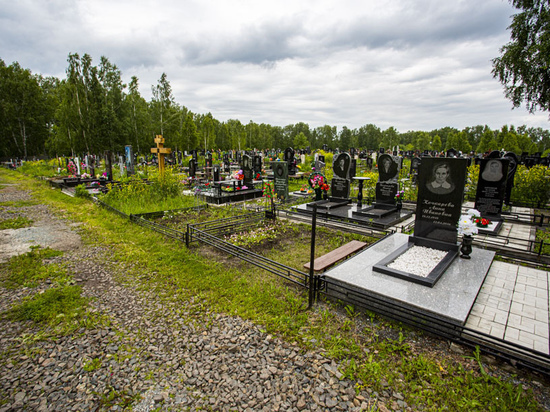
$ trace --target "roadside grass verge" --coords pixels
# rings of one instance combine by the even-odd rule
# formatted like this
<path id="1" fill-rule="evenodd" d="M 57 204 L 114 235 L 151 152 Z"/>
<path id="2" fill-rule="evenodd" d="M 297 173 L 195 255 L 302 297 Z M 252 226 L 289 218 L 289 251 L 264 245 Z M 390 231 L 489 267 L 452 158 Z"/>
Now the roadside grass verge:
<path id="1" fill-rule="evenodd" d="M 191 300 L 201 303 L 192 315 L 207 328 L 214 313 L 224 313 L 243 317 L 256 323 L 261 329 L 307 348 L 318 348 L 343 364 L 343 376 L 356 381 L 358 388 L 365 388 L 374 396 L 382 391 L 401 392 L 409 406 L 429 411 L 450 410 L 478 411 L 542 411 L 530 391 L 524 391 L 521 384 L 489 373 L 475 354 L 468 360 L 432 351 L 414 340 L 427 343 L 430 339 L 417 332 L 412 333 L 396 324 L 387 322 L 370 313 L 363 314 L 348 306 L 343 308 L 334 303 L 321 303 L 311 311 L 303 310 L 307 305 L 307 293 L 260 269 L 241 263 L 220 263 L 208 256 L 202 256 L 195 248 L 187 249 L 181 243 L 139 226 L 81 199 L 67 197 L 46 187 L 43 183 L 22 178 L 23 184 L 33 188 L 35 197 L 41 202 L 51 205 L 60 213 L 71 219 L 83 222 L 85 242 L 107 246 L 112 253 L 109 258 L 119 262 L 122 282 L 140 282 L 142 287 L 155 290 L 161 298 L 178 301 Z"/>
<path id="2" fill-rule="evenodd" d="M 32 226 L 33 221 L 23 216 L 17 216 L 17 217 L 9 219 L 0 220 L 0 230 L 11 229 L 18 229 L 20 228 Z"/>

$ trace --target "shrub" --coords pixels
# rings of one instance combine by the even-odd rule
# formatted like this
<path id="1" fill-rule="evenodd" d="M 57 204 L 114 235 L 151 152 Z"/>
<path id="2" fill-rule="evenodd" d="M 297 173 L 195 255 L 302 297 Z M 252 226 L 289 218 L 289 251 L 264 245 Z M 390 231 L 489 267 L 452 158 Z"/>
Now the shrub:
<path id="1" fill-rule="evenodd" d="M 514 186 L 512 190 L 511 197 L 512 202 L 531 205 L 538 207 L 543 207 L 548 201 L 550 197 L 550 171 L 545 167 L 540 165 L 534 166 L 529 169 L 522 165 L 517 166 L 514 182 Z"/>
<path id="2" fill-rule="evenodd" d="M 76 197 L 85 198 L 91 198 L 91 194 L 87 191 L 86 186 L 85 184 L 82 184 L 75 187 L 75 195 Z"/>

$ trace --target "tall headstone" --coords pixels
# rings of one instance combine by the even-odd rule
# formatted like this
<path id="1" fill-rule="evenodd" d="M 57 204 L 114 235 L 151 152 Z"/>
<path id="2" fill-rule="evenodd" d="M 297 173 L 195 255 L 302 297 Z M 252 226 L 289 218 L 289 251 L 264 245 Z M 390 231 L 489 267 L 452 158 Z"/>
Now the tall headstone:
<path id="1" fill-rule="evenodd" d="M 421 158 L 417 157 L 413 157 L 411 161 L 411 164 L 409 174 L 411 177 L 413 185 L 414 184 L 416 184 L 418 174 L 419 166 L 421 162 Z"/>
<path id="2" fill-rule="evenodd" d="M 107 178 L 107 180 L 112 180 L 112 165 L 111 152 L 109 151 L 105 151 L 105 163 Z"/>
<path id="3" fill-rule="evenodd" d="M 125 147 L 126 167 L 127 175 L 129 176 L 134 175 L 135 171 L 134 170 L 134 155 L 133 150 L 131 145 L 126 145 Z"/>
<path id="4" fill-rule="evenodd" d="M 253 187 L 253 177 L 252 158 L 250 155 L 246 154 L 242 156 L 242 169 L 244 178 L 243 179 L 243 184 L 248 187 L 251 188 Z"/>
<path id="5" fill-rule="evenodd" d="M 333 178 L 331 184 L 331 195 L 333 198 L 344 199 L 349 199 L 350 193 L 350 178 L 351 158 L 349 154 L 344 152 L 339 154 L 334 158 L 333 167 Z"/>
<path id="6" fill-rule="evenodd" d="M 517 155 L 513 152 L 509 152 L 505 154 L 504 158 L 509 160 L 509 165 L 508 169 L 506 185 L 506 189 L 504 199 L 505 204 L 509 206 L 511 199 L 511 192 L 514 185 L 514 181 L 515 175 L 519 161 Z"/>
<path id="7" fill-rule="evenodd" d="M 215 182 L 219 182 L 220 180 L 220 167 L 217 165 L 216 164 L 213 168 L 213 181 Z"/>
<path id="8" fill-rule="evenodd" d="M 351 159 L 350 174 L 350 178 L 352 178 L 356 176 L 357 172 L 356 173 L 357 167 L 357 160 L 354 158 Z"/>
<path id="9" fill-rule="evenodd" d="M 296 166 L 295 151 L 290 147 L 285 149 L 283 159 L 288 165 L 288 169 L 289 175 L 295 175 L 296 173 Z"/>
<path id="10" fill-rule="evenodd" d="M 486 217 L 495 219 L 500 217 L 502 210 L 502 205 L 505 197 L 509 160 L 498 158 L 485 158 L 481 163 L 475 202 L 475 208 L 480 212 L 482 217 Z"/>
<path id="11" fill-rule="evenodd" d="M 449 158 L 423 158 L 419 166 L 417 203 L 414 236 L 455 244 L 457 240 L 457 223 L 460 217 L 467 170 L 467 159 Z"/>
<path id="12" fill-rule="evenodd" d="M 262 160 L 261 156 L 257 155 L 254 155 L 252 160 L 253 162 L 253 170 L 255 175 L 257 174 L 261 174 L 262 172 Z"/>
<path id="13" fill-rule="evenodd" d="M 194 177 L 196 176 L 197 164 L 195 159 L 193 158 L 191 158 L 189 162 L 189 177 L 195 178 Z"/>
<path id="14" fill-rule="evenodd" d="M 288 167 L 288 163 L 283 161 L 284 162 L 273 162 L 272 167 L 274 174 L 274 190 L 278 198 L 284 201 L 288 198 L 288 192 L 289 194 L 288 185 L 288 174 L 289 176 Z"/>

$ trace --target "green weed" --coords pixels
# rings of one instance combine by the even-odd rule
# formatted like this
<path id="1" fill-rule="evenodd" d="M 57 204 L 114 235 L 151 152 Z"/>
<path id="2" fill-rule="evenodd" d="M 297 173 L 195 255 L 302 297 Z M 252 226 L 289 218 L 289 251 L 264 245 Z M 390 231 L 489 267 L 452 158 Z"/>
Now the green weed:
<path id="1" fill-rule="evenodd" d="M 12 320 L 23 321 L 29 320 L 38 323 L 44 323 L 52 325 L 56 325 L 69 322 L 73 319 L 83 315 L 89 300 L 81 296 L 81 287 L 74 285 L 66 285 L 59 287 L 55 287 L 27 298 L 17 305 L 5 312 L 6 317 Z"/>
<path id="2" fill-rule="evenodd" d="M 20 255 L 12 257 L 7 263 L 0 265 L 0 281 L 3 286 L 9 288 L 15 288 L 23 286 L 30 287 L 34 287 L 40 282 L 46 279 L 60 279 L 66 276 L 66 270 L 59 265 L 55 264 L 44 265 L 43 260 L 61 255 L 62 252 L 47 248 L 32 247 L 30 252 Z"/>
<path id="3" fill-rule="evenodd" d="M 0 221 L 0 230 L 9 229 L 18 229 L 20 228 L 32 226 L 33 221 L 27 218 L 22 216 L 18 216 L 18 217 L 10 219 L 7 219 Z"/>

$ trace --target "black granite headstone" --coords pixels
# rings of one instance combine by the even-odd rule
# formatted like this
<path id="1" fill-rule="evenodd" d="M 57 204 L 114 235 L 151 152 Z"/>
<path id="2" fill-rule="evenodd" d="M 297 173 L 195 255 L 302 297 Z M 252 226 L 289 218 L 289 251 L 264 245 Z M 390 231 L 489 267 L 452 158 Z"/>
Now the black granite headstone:
<path id="1" fill-rule="evenodd" d="M 242 169 L 244 178 L 243 179 L 243 184 L 248 187 L 251 188 L 253 185 L 253 177 L 252 158 L 250 155 L 246 154 L 242 156 Z"/>
<path id="2" fill-rule="evenodd" d="M 419 168 L 418 183 L 418 193 L 415 224 L 414 236 L 455 244 L 457 240 L 457 223 L 460 217 L 467 169 L 467 159 L 447 158 L 423 158 Z"/>
<path id="3" fill-rule="evenodd" d="M 220 167 L 217 165 L 216 164 L 213 168 L 213 181 L 216 182 L 220 181 Z"/>
<path id="4" fill-rule="evenodd" d="M 262 160 L 261 156 L 257 155 L 254 155 L 253 158 L 253 168 L 254 174 L 261 174 L 262 170 Z"/>
<path id="5" fill-rule="evenodd" d="M 508 159 L 486 158 L 481 163 L 475 202 L 475 208 L 480 212 L 483 217 L 487 216 L 494 217 L 500 216 L 502 210 L 502 206 L 505 194 L 509 160 Z"/>
<path id="6" fill-rule="evenodd" d="M 384 182 L 378 182 L 376 185 L 376 204 L 396 205 L 395 197 L 398 191 L 399 186 L 398 183 Z"/>
<path id="7" fill-rule="evenodd" d="M 107 177 L 107 180 L 111 180 L 113 179 L 112 174 L 112 158 L 111 160 L 112 155 L 110 151 L 106 151 L 105 154 L 105 165 Z"/>
<path id="8" fill-rule="evenodd" d="M 350 176 L 351 158 L 348 153 L 341 153 L 335 157 L 333 163 L 333 168 L 334 176 L 341 179 L 349 180 Z"/>
<path id="9" fill-rule="evenodd" d="M 288 162 L 272 162 L 272 167 L 274 174 L 274 190 L 278 198 L 284 201 L 288 198 Z"/>
<path id="10" fill-rule="evenodd" d="M 347 153 L 344 152 L 339 154 L 334 158 L 333 167 L 333 172 L 334 176 L 331 182 L 331 195 L 333 198 L 344 199 L 348 199 L 350 194 L 350 180 L 351 156 Z"/>
<path id="11" fill-rule="evenodd" d="M 344 199 L 348 199 L 350 194 L 350 181 L 346 179 L 333 178 L 331 182 L 331 195 L 333 198 Z"/>
<path id="12" fill-rule="evenodd" d="M 517 168 L 518 163 L 519 165 L 519 160 L 517 156 L 514 152 L 507 152 L 504 157 L 509 160 L 509 164 L 507 176 L 505 196 L 504 199 L 506 205 L 510 205 L 511 197 L 511 191 L 514 185 L 514 181 L 515 175 Z"/>
<path id="13" fill-rule="evenodd" d="M 395 161 L 395 158 L 388 154 L 381 154 L 378 159 L 379 181 L 384 182 L 389 181 L 396 182 L 398 178 L 399 174 L 399 163 Z"/>
<path id="14" fill-rule="evenodd" d="M 193 157 L 189 162 L 189 177 L 195 177 L 196 175 L 196 170 L 197 164 L 196 166 L 196 161 Z"/>

